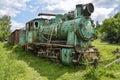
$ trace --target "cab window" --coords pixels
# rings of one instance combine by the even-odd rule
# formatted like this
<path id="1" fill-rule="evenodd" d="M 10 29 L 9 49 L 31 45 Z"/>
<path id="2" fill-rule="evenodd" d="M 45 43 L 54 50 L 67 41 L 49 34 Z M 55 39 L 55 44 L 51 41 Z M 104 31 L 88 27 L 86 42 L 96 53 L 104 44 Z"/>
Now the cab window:
<path id="1" fill-rule="evenodd" d="M 34 24 L 35 28 L 38 28 L 38 23 L 37 20 Z"/>

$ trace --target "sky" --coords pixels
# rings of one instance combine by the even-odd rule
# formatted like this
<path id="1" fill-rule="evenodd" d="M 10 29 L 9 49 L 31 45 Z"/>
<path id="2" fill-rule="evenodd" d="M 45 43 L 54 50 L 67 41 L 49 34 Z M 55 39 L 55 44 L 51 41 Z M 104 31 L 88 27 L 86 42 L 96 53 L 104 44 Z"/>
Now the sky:
<path id="1" fill-rule="evenodd" d="M 114 15 L 118 12 L 120 11 L 120 0 L 0 0 L 0 17 L 4 15 L 8 15 L 11 16 L 11 26 L 12 24 L 11 30 L 14 31 L 15 29 L 19 29 L 25 27 L 25 23 L 31 20 L 32 19 L 37 18 L 38 13 L 42 12 L 47 13 L 51 13 L 58 14 L 56 13 L 62 14 L 66 13 L 70 11 L 75 10 L 75 6 L 76 4 L 80 4 L 93 3 L 95 9 L 92 15 L 91 14 L 91 18 L 95 21 L 100 21 L 98 22 L 102 23 L 102 21 L 106 18 L 112 17 Z"/>

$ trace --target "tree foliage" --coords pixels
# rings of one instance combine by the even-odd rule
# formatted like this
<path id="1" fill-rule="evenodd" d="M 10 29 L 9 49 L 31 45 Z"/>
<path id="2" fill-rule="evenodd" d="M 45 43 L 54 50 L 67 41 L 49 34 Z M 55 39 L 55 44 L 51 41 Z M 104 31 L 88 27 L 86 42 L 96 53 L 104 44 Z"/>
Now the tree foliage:
<path id="1" fill-rule="evenodd" d="M 102 26 L 101 24 L 100 31 L 103 32 L 105 32 L 103 33 L 107 35 L 105 38 L 105 40 L 110 42 L 111 43 L 119 43 L 120 41 L 120 13 L 117 13 L 114 17 L 107 19 L 104 20 Z"/>
<path id="2" fill-rule="evenodd" d="M 7 40 L 10 33 L 11 24 L 10 17 L 11 16 L 4 15 L 6 16 L 0 17 L 0 41 L 4 41 Z"/>

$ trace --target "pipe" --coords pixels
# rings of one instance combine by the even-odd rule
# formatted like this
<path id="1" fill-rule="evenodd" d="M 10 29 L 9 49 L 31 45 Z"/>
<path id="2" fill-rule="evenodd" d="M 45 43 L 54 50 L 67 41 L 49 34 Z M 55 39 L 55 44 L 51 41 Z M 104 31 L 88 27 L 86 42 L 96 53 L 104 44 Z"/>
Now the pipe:
<path id="1" fill-rule="evenodd" d="M 46 13 L 39 13 L 38 16 L 43 16 L 41 15 L 48 16 L 56 16 L 56 14 L 52 14 Z"/>

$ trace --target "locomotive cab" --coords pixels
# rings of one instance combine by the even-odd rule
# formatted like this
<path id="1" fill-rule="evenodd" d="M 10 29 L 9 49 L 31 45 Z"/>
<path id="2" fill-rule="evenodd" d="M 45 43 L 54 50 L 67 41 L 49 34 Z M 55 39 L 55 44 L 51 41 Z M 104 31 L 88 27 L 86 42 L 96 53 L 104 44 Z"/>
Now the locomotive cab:
<path id="1" fill-rule="evenodd" d="M 39 32 L 38 34 L 39 30 L 40 29 L 41 29 L 46 26 L 49 25 L 53 24 L 51 23 L 59 22 L 53 18 L 51 19 L 41 18 L 37 18 L 35 19 L 34 19 L 26 23 L 26 37 L 27 35 L 26 39 L 27 43 L 38 42 L 39 41 L 38 36 L 39 38 Z M 59 16 L 58 17 L 59 19 Z"/>
<path id="2" fill-rule="evenodd" d="M 35 19 L 33 20 L 32 20 L 26 23 L 26 41 L 27 43 L 31 43 L 38 40 L 37 37 L 37 32 L 41 24 L 42 26 L 42 23 L 40 23 L 39 19 Z"/>

